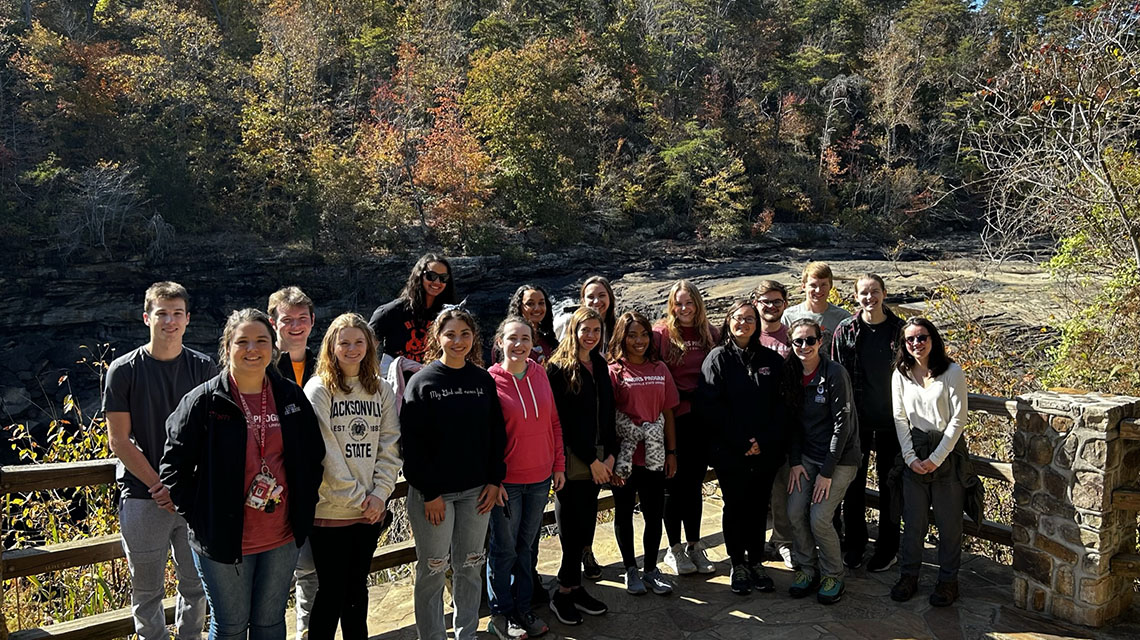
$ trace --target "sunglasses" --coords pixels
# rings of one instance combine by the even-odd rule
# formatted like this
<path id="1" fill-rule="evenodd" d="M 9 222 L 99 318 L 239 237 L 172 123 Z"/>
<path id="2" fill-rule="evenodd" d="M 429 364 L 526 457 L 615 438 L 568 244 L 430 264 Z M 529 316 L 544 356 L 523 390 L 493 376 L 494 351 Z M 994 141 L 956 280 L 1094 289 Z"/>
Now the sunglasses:
<path id="1" fill-rule="evenodd" d="M 791 342 L 793 346 L 801 348 L 805 346 L 814 346 L 820 342 L 820 339 L 812 336 L 809 337 L 792 339 Z"/>
<path id="2" fill-rule="evenodd" d="M 447 273 L 441 274 L 430 270 L 423 273 L 423 278 L 430 282 L 440 282 L 445 283 L 449 282 L 451 276 Z"/>
<path id="3" fill-rule="evenodd" d="M 929 334 L 918 334 L 920 335 L 909 336 L 905 338 L 906 343 L 912 345 L 924 344 L 929 340 L 930 336 Z"/>

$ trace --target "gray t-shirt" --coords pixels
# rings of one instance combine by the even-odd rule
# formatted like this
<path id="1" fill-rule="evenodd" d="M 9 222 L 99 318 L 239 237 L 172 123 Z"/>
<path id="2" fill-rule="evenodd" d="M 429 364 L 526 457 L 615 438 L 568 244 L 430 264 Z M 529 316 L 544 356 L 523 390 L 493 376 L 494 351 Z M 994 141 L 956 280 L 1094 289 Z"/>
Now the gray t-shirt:
<path id="1" fill-rule="evenodd" d="M 104 412 L 129 412 L 131 419 L 131 437 L 156 471 L 159 465 L 166 441 L 166 420 L 186 393 L 215 376 L 218 372 L 209 356 L 184 346 L 179 356 L 169 361 L 156 360 L 143 345 L 115 359 L 107 370 L 103 407 Z M 148 487 L 125 469 L 120 461 L 116 475 L 125 498 L 150 498 Z"/>
<path id="2" fill-rule="evenodd" d="M 821 325 L 822 333 L 822 344 L 820 352 L 830 357 L 832 336 L 841 321 L 851 316 L 849 312 L 842 308 L 829 303 L 828 307 L 822 314 L 811 312 L 808 308 L 808 303 L 805 301 L 787 309 L 782 316 L 781 322 L 789 327 L 795 321 L 802 318 L 808 318 L 816 321 Z"/>

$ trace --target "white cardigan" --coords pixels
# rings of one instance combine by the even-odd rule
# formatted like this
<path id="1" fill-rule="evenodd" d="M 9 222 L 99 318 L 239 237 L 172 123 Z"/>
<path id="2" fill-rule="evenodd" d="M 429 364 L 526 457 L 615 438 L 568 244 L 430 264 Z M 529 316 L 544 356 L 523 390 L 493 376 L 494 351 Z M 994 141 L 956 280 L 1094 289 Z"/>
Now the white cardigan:
<path id="1" fill-rule="evenodd" d="M 956 363 L 951 363 L 947 370 L 935 378 L 930 386 L 926 387 L 895 370 L 892 377 L 892 391 L 894 422 L 904 461 L 909 465 L 918 459 L 914 451 L 910 430 L 916 428 L 928 432 L 943 432 L 943 438 L 928 459 L 939 467 L 953 450 L 961 434 L 968 416 L 968 389 L 963 369 Z"/>

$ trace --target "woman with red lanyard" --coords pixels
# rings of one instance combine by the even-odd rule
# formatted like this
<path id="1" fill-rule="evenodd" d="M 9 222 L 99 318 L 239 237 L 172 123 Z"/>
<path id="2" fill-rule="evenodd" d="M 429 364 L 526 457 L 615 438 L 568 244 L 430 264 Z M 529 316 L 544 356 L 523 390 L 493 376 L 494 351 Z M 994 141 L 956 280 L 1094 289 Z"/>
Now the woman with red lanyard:
<path id="1" fill-rule="evenodd" d="M 693 284 L 686 280 L 679 280 L 670 289 L 664 318 L 654 326 L 653 337 L 660 353 L 673 378 L 681 401 L 674 412 L 677 447 L 677 474 L 665 482 L 664 524 L 669 544 L 664 561 L 677 575 L 696 573 L 710 574 L 716 571 L 713 563 L 706 557 L 704 545 L 700 541 L 703 497 L 701 491 L 709 463 L 709 445 L 703 422 L 693 411 L 691 402 L 699 383 L 702 363 L 718 341 L 719 331 L 709 323 L 701 294 Z M 687 543 L 681 541 L 682 524 L 685 530 Z"/>
<path id="2" fill-rule="evenodd" d="M 167 421 L 167 443 L 159 473 L 177 509 L 189 524 L 190 542 L 211 610 L 210 640 L 250 637 L 259 640 L 285 640 L 285 610 L 300 546 L 311 530 L 322 472 L 324 448 L 315 413 L 299 386 L 281 377 L 272 365 L 277 358 L 270 318 L 254 308 L 231 313 L 221 337 L 219 359 L 223 368 L 221 374 L 186 395 Z"/>

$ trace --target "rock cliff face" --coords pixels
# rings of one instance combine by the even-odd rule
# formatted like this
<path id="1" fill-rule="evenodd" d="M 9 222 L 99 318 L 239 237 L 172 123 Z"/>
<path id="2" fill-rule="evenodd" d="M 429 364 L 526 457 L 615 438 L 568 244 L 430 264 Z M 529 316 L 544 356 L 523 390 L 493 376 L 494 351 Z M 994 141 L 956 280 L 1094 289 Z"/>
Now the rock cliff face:
<path id="1" fill-rule="evenodd" d="M 317 323 L 311 343 L 315 344 L 333 317 L 347 310 L 369 316 L 375 307 L 395 297 L 417 256 L 385 257 L 348 264 L 332 263 L 308 251 L 227 241 L 221 248 L 213 238 L 187 238 L 159 264 L 149 264 L 140 259 L 59 264 L 45 256 L 39 264 L 15 265 L 0 276 L 0 292 L 7 308 L 0 316 L 0 425 L 23 423 L 40 433 L 62 411 L 63 399 L 70 392 L 89 415 L 99 408 L 100 369 L 93 363 L 109 360 L 147 340 L 147 330 L 141 321 L 144 290 L 155 280 L 175 280 L 186 286 L 191 296 L 191 321 L 185 338 L 187 345 L 214 355 L 222 323 L 231 310 L 249 306 L 264 309 L 270 292 L 292 283 L 304 289 L 317 303 Z M 735 297 L 746 294 L 761 277 L 773 277 L 785 283 L 797 299 L 799 271 L 806 260 L 821 259 L 831 262 L 843 291 L 850 291 L 854 275 L 875 270 L 887 278 L 891 304 L 919 301 L 932 285 L 955 277 L 978 295 L 999 296 L 1003 291 L 1040 300 L 1049 289 L 1042 273 L 981 275 L 967 257 L 977 249 L 968 237 L 907 256 L 898 264 L 887 263 L 873 246 L 839 238 L 831 229 L 790 226 L 778 229 L 761 243 L 711 247 L 676 241 L 657 241 L 629 250 L 601 250 L 580 246 L 516 262 L 497 257 L 452 258 L 458 292 L 480 319 L 488 351 L 487 335 L 502 317 L 508 296 L 522 283 L 539 282 L 557 302 L 575 300 L 580 282 L 593 273 L 605 275 L 613 281 L 621 310 L 637 309 L 654 318 L 660 315 L 669 285 L 678 278 L 690 278 L 706 293 L 711 310 L 723 309 Z M 1015 321 L 1031 325 L 1041 322 L 1027 310 L 1014 310 Z M 0 446 L 0 462 L 12 463 L 12 451 Z M 930 259 L 958 256 L 958 260 L 931 266 Z M 989 304 L 990 311 L 1009 312 L 1009 308 Z"/>

